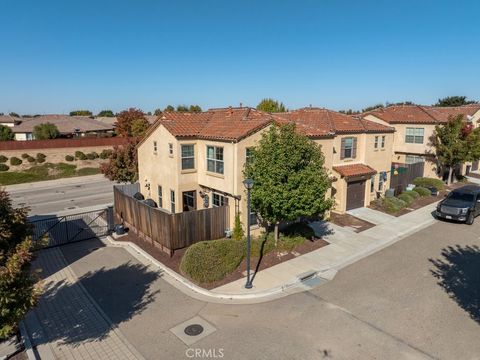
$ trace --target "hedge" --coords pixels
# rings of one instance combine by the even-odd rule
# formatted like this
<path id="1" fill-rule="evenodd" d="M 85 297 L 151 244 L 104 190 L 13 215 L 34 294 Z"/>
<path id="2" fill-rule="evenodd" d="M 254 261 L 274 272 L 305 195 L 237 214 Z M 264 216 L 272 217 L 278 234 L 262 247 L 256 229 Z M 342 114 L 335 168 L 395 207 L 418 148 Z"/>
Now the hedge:
<path id="1" fill-rule="evenodd" d="M 410 205 L 414 200 L 414 199 L 411 195 L 404 192 L 405 193 L 401 193 L 403 194 L 398 195 L 398 199 L 399 199 L 405 202 L 407 204 L 405 205 Z"/>
<path id="2" fill-rule="evenodd" d="M 7 171 L 9 170 L 9 166 L 3 163 L 0 163 L 0 171 Z"/>
<path id="3" fill-rule="evenodd" d="M 75 158 L 79 160 L 86 160 L 87 157 L 86 156 L 83 152 L 80 151 L 76 151 L 75 154 Z"/>
<path id="4" fill-rule="evenodd" d="M 413 180 L 413 182 L 416 186 L 423 187 L 433 186 L 437 188 L 439 190 L 443 190 L 445 186 L 444 182 L 442 180 L 433 178 L 422 177 L 418 177 Z"/>
<path id="5" fill-rule="evenodd" d="M 30 155 L 26 153 L 24 153 L 20 156 L 24 159 L 27 159 Z"/>
<path id="6" fill-rule="evenodd" d="M 415 199 L 420 197 L 420 194 L 414 191 L 408 190 L 403 192 L 403 193 L 407 194 L 414 198 Z"/>
<path id="7" fill-rule="evenodd" d="M 14 166 L 17 166 L 22 164 L 22 160 L 16 157 L 11 157 L 10 160 L 10 164 Z"/>
<path id="8" fill-rule="evenodd" d="M 66 161 L 71 162 L 75 160 L 75 158 L 71 155 L 66 155 L 65 158 Z"/>
<path id="9" fill-rule="evenodd" d="M 397 212 L 406 206 L 407 204 L 406 202 L 400 199 L 395 197 L 390 197 L 392 198 L 384 198 L 383 201 L 384 210 L 390 213 L 394 213 Z"/>
<path id="10" fill-rule="evenodd" d="M 33 157 L 31 156 L 30 155 L 27 159 L 28 162 L 33 163 L 37 160 Z"/>
<path id="11" fill-rule="evenodd" d="M 42 153 L 37 153 L 36 157 L 36 161 L 39 163 L 44 163 L 46 158 L 46 157 L 47 156 Z"/>
<path id="12" fill-rule="evenodd" d="M 9 158 L 3 155 L 0 155 L 0 163 L 4 163 L 7 162 L 8 159 Z"/>
<path id="13" fill-rule="evenodd" d="M 431 191 L 424 187 L 418 186 L 414 188 L 413 191 L 414 192 L 418 193 L 418 194 L 423 197 L 432 195 L 431 194 Z"/>
<path id="14" fill-rule="evenodd" d="M 113 151 L 108 149 L 104 149 L 104 151 L 103 149 L 99 156 L 102 159 L 108 159 L 110 155 L 111 155 Z"/>
<path id="15" fill-rule="evenodd" d="M 86 158 L 89 160 L 93 160 L 98 158 L 99 156 L 96 152 L 93 152 L 86 154 Z"/>

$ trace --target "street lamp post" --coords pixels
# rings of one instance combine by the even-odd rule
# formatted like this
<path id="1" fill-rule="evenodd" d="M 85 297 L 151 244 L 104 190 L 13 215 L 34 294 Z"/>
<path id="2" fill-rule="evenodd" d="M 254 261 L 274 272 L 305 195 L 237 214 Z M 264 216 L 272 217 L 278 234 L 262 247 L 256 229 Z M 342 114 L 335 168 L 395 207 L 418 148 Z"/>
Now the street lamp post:
<path id="1" fill-rule="evenodd" d="M 254 182 L 252 179 L 245 179 L 243 182 L 245 187 L 247 190 L 247 255 L 246 259 L 247 273 L 247 281 L 245 285 L 245 289 L 252 289 L 252 281 L 250 275 L 250 259 L 251 247 L 250 224 L 251 202 L 250 192 L 253 186 Z"/>

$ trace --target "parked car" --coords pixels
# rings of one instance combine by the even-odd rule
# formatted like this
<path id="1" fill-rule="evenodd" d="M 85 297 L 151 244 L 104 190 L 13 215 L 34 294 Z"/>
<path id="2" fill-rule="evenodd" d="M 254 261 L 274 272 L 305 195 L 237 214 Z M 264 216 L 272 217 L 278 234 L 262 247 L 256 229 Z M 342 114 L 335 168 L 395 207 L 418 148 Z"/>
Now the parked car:
<path id="1" fill-rule="evenodd" d="M 469 225 L 472 225 L 476 216 L 480 214 L 480 186 L 472 185 L 468 185 L 451 191 L 444 200 L 440 201 L 437 206 L 436 215 L 439 218 L 464 222 Z"/>

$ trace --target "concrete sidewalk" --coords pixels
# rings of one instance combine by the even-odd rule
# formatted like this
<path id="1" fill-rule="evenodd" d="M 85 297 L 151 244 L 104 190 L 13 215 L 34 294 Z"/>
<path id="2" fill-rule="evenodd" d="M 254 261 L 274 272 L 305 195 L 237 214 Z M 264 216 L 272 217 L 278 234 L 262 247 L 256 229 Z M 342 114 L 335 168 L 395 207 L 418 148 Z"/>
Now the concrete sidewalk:
<path id="1" fill-rule="evenodd" d="M 255 273 L 252 289 L 245 289 L 246 277 L 211 290 L 204 289 L 194 284 L 187 279 L 160 263 L 134 244 L 126 242 L 117 242 L 110 238 L 107 239 L 107 245 L 125 247 L 129 252 L 144 263 L 151 263 L 162 269 L 164 273 L 164 279 L 181 291 L 193 297 L 204 301 L 222 303 L 260 303 L 307 290 L 333 279 L 337 271 L 398 241 L 413 233 L 431 225 L 435 220 L 431 214 L 436 207 L 434 203 L 399 217 L 392 217 L 381 224 L 360 233 L 356 233 L 350 230 L 328 222 L 316 222 L 311 224 L 317 235 L 328 241 L 329 245 L 274 266 Z"/>

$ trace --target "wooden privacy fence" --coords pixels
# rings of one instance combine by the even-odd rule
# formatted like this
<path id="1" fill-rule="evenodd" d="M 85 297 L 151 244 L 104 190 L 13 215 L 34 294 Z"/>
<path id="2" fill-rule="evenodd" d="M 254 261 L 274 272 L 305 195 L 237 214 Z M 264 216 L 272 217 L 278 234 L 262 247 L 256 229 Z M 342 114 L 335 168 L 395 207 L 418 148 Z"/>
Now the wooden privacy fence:
<path id="1" fill-rule="evenodd" d="M 413 163 L 415 164 L 392 163 L 390 188 L 395 189 L 395 196 L 403 192 L 409 184 L 412 184 L 414 179 L 418 177 L 423 177 L 424 171 L 424 162 Z"/>
<path id="2" fill-rule="evenodd" d="M 122 185 L 114 186 L 114 204 L 115 214 L 132 230 L 141 237 L 152 243 L 155 246 L 172 255 L 175 250 L 187 247 L 199 241 L 218 239 L 225 236 L 225 232 L 229 227 L 229 210 L 228 206 L 216 207 L 205 209 L 172 214 L 160 209 L 151 207 L 132 197 L 139 189 L 138 183 L 131 185 Z"/>

